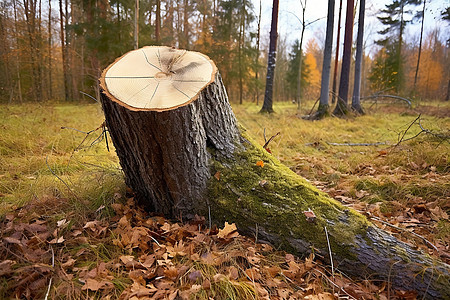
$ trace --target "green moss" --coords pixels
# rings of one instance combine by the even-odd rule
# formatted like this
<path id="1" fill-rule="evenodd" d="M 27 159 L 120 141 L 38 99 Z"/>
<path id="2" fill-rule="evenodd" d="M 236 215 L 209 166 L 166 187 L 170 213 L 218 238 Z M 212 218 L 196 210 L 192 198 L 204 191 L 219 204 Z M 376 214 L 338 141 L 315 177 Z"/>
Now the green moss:
<path id="1" fill-rule="evenodd" d="M 397 245 L 393 247 L 397 256 L 398 255 L 404 261 L 408 263 L 411 262 L 410 256 L 406 250 L 405 249 L 405 248 L 399 246 L 399 245 Z"/>
<path id="2" fill-rule="evenodd" d="M 333 252 L 345 251 L 342 255 L 350 255 L 347 251 L 349 247 L 353 247 L 354 236 L 358 234 L 363 235 L 369 223 L 363 216 L 344 206 L 316 188 L 304 179 L 300 177 L 259 146 L 241 129 L 244 140 L 241 144 L 245 149 L 236 151 L 231 158 L 219 157 L 212 162 L 213 167 L 212 174 L 220 173 L 220 180 L 212 177 L 209 183 L 209 189 L 212 215 L 215 220 L 235 222 L 239 228 L 254 228 L 258 227 L 270 234 L 280 237 L 279 243 L 284 249 L 293 250 L 291 243 L 292 239 L 298 239 L 312 243 L 315 248 L 326 249 L 327 245 L 324 227 L 326 226 L 329 232 Z M 311 209 L 316 216 L 316 220 L 309 223 L 303 212 Z M 264 167 L 256 163 L 260 161 L 264 162 Z"/>

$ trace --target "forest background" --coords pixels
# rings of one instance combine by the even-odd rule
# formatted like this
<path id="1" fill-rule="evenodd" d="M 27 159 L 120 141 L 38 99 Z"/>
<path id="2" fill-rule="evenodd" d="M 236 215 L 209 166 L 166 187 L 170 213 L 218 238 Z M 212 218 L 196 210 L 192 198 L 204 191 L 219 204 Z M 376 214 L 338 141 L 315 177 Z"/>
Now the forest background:
<path id="1" fill-rule="evenodd" d="M 222 75 L 232 102 L 252 101 L 258 103 L 263 101 L 269 32 L 266 27 L 260 25 L 270 21 L 270 16 L 265 13 L 269 8 L 259 1 L 237 0 L 165 0 L 151 0 L 139 1 L 137 24 L 135 18 L 136 2 L 129 0 L 2 0 L 0 6 L 0 103 L 11 103 L 57 101 L 90 101 L 86 95 L 100 96 L 97 81 L 102 70 L 115 59 L 135 47 L 137 34 L 139 47 L 146 45 L 165 45 L 198 51 L 206 54 L 215 61 Z M 420 1 L 393 1 L 375 15 L 380 21 L 378 35 L 365 37 L 376 41 L 365 49 L 361 82 L 361 95 L 369 95 L 381 91 L 424 100 L 448 100 L 450 82 L 449 37 L 448 33 L 449 9 L 443 0 L 435 9 L 435 20 L 423 30 L 423 46 L 419 42 L 423 11 L 428 8 Z M 274 101 L 290 101 L 296 99 L 300 55 L 302 56 L 301 97 L 314 100 L 319 96 L 323 53 L 324 27 L 315 30 L 300 50 L 301 29 L 304 23 L 306 32 L 314 20 L 309 19 L 307 5 L 305 21 L 300 17 L 304 3 L 300 0 L 297 8 L 280 6 L 281 16 L 291 18 L 290 22 L 297 22 L 298 35 L 279 36 L 274 87 Z M 403 29 L 414 24 L 418 31 L 401 37 L 400 51 L 398 50 L 399 38 L 394 25 L 382 25 L 382 17 L 397 20 L 401 17 Z M 405 4 L 401 10 L 388 8 L 397 2 Z M 395 56 L 400 52 L 402 57 Z"/>

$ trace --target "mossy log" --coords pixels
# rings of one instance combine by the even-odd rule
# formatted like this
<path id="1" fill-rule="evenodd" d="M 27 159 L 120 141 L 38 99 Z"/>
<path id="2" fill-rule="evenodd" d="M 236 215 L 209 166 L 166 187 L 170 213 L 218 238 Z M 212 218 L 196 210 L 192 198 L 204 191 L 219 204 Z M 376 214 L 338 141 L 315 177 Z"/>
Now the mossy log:
<path id="1" fill-rule="evenodd" d="M 168 75 L 173 74 L 183 75 L 191 61 L 183 62 L 181 51 L 163 47 L 148 47 L 127 53 L 104 71 L 100 80 L 103 91 L 101 100 L 108 128 L 128 184 L 135 192 L 138 199 L 153 211 L 185 220 L 197 215 L 211 216 L 213 222 L 234 222 L 242 233 L 249 235 L 298 255 L 306 255 L 312 251 L 319 253 L 330 263 L 325 227 L 328 232 L 335 267 L 346 273 L 366 279 L 376 279 L 388 281 L 394 289 L 415 291 L 429 299 L 450 299 L 450 267 L 402 242 L 370 223 L 364 216 L 342 205 L 297 175 L 254 142 L 238 124 L 232 111 L 220 76 L 212 61 L 208 59 L 202 62 L 213 65 L 207 79 L 197 92 L 188 93 L 181 89 L 180 94 L 186 94 L 184 103 L 175 102 L 165 106 L 146 107 L 141 103 L 135 106 L 119 93 L 114 94 L 115 85 L 124 83 L 116 79 L 108 81 L 109 71 L 131 53 L 141 56 L 144 60 L 141 64 L 149 64 Z M 156 87 L 142 93 L 142 99 L 153 99 L 160 83 Z M 128 87 L 132 95 L 144 90 L 141 85 L 134 83 Z M 139 65 L 126 66 L 132 74 Z M 158 101 L 165 102 L 165 94 L 160 94 Z M 177 78 L 188 82 L 194 80 L 190 74 L 187 79 Z M 183 88 L 172 82 L 176 90 Z M 153 80 L 155 76 L 149 75 L 146 80 Z M 138 70 L 136 77 L 146 72 Z M 306 211 L 313 211 L 315 218 L 310 215 Z M 124 77 L 129 78 L 130 73 L 125 73 Z"/>

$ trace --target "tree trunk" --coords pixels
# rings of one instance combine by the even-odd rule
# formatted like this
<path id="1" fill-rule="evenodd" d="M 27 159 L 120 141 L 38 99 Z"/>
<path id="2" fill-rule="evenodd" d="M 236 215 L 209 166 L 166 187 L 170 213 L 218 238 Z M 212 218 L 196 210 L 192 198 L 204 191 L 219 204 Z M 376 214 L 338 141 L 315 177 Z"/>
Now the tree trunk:
<path id="1" fill-rule="evenodd" d="M 338 17 L 337 37 L 336 46 L 336 50 L 334 68 L 333 78 L 332 93 L 332 103 L 334 104 L 336 101 L 337 96 L 337 92 L 336 88 L 337 82 L 338 64 L 339 60 L 340 38 L 341 21 L 342 9 L 342 0 L 340 0 L 339 10 Z"/>
<path id="2" fill-rule="evenodd" d="M 53 98 L 52 81 L 52 22 L 51 24 L 52 18 L 52 11 L 51 0 L 49 0 L 48 3 L 49 10 L 48 11 L 48 62 L 48 95 L 50 100 L 54 99 Z"/>
<path id="3" fill-rule="evenodd" d="M 138 200 L 157 212 L 181 219 L 190 219 L 196 215 L 210 215 L 213 222 L 235 222 L 240 231 L 299 255 L 304 255 L 312 251 L 319 253 L 329 262 L 327 238 L 324 227 L 328 229 L 333 260 L 341 271 L 364 278 L 378 278 L 391 283 L 394 288 L 405 290 L 414 290 L 430 299 L 450 297 L 449 266 L 428 256 L 391 236 L 368 222 L 365 217 L 335 201 L 287 168 L 247 136 L 244 129 L 238 126 L 221 79 L 213 63 L 200 54 L 187 53 L 165 47 L 146 47 L 128 53 L 105 70 L 100 80 L 103 91 L 101 99 L 108 128 L 126 178 L 126 182 L 134 191 Z M 192 74 L 202 74 L 203 79 L 194 79 Z M 204 66 L 210 62 L 212 68 Z"/>
<path id="4" fill-rule="evenodd" d="M 263 105 L 261 112 L 273 113 L 273 86 L 275 71 L 276 58 L 277 38 L 278 37 L 277 30 L 278 16 L 279 0 L 273 0 L 272 16 L 269 47 L 267 71 L 265 93 Z"/>
<path id="5" fill-rule="evenodd" d="M 69 80 L 67 64 L 67 50 L 64 31 L 65 31 L 64 26 L 64 20 L 63 5 L 62 0 L 59 0 L 60 23 L 60 39 L 61 43 L 62 61 L 63 69 L 64 93 L 65 101 L 69 101 Z"/>
<path id="6" fill-rule="evenodd" d="M 333 34 L 334 16 L 335 0 L 329 0 L 328 4 L 327 25 L 325 43 L 324 56 L 322 68 L 321 89 L 320 94 L 320 98 L 318 110 L 314 115 L 310 116 L 310 119 L 321 119 L 329 114 L 328 110 L 329 108 L 329 87 L 331 67 L 331 60 L 332 50 Z"/>
<path id="7" fill-rule="evenodd" d="M 160 39 L 161 21 L 161 7 L 160 9 L 161 4 L 161 0 L 156 0 L 156 5 L 155 28 L 155 43 L 158 44 L 160 43 Z"/>
<path id="8" fill-rule="evenodd" d="M 134 20 L 134 49 L 138 49 L 139 47 L 139 0 L 135 0 Z"/>
<path id="9" fill-rule="evenodd" d="M 17 13 L 16 0 L 13 0 L 14 20 L 14 30 L 16 46 L 16 64 L 17 80 L 17 84 L 18 82 L 17 88 L 19 100 L 20 103 L 23 103 L 22 90 L 21 84 L 20 67 L 20 54 L 19 56 L 20 50 L 19 35 L 18 26 Z"/>
<path id="10" fill-rule="evenodd" d="M 305 14 L 307 1 L 305 0 L 305 1 L 304 5 L 302 1 L 301 0 L 302 12 L 302 26 L 300 38 L 299 49 L 300 50 L 299 63 L 298 73 L 297 80 L 296 99 L 297 105 L 297 110 L 300 111 L 301 107 L 301 89 L 302 69 L 303 57 L 303 53 L 302 48 L 303 50 L 303 44 L 304 34 L 306 26 L 305 22 Z"/>
<path id="11" fill-rule="evenodd" d="M 415 72 L 414 83 L 413 92 L 415 95 L 417 82 L 421 55 L 422 49 L 423 34 L 424 26 L 424 21 L 426 4 L 426 0 L 424 0 L 423 3 L 422 15 L 421 22 L 421 28 L 419 44 L 418 55 L 418 57 Z"/>
<path id="12" fill-rule="evenodd" d="M 262 1 L 260 0 L 259 11 L 258 19 L 257 24 L 256 48 L 255 65 L 255 87 L 256 101 L 256 105 L 259 105 L 259 67 L 260 47 L 260 36 L 262 8 Z"/>
<path id="13" fill-rule="evenodd" d="M 340 80 L 339 89 L 339 96 L 337 100 L 337 104 L 333 113 L 334 115 L 338 116 L 342 116 L 348 114 L 348 97 L 349 83 L 350 71 L 352 46 L 353 30 L 354 8 L 354 0 L 347 0 L 346 18 L 344 40 L 344 44 L 342 64 Z"/>
<path id="14" fill-rule="evenodd" d="M 364 24 L 365 14 L 365 0 L 360 0 L 360 6 L 358 22 L 357 44 L 356 47 L 355 71 L 354 78 L 354 86 L 352 100 L 352 110 L 359 114 L 364 114 L 364 111 L 361 106 L 360 100 L 361 80 L 363 53 Z"/>

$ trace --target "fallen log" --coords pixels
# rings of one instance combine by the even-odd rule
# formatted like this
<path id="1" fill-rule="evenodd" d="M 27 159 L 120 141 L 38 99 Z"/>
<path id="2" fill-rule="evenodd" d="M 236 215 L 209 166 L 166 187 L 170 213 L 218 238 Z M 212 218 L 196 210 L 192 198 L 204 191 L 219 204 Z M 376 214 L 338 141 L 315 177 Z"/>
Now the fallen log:
<path id="1" fill-rule="evenodd" d="M 400 290 L 413 290 L 428 299 L 450 298 L 450 266 L 423 253 L 400 241 L 371 223 L 362 215 L 342 205 L 297 175 L 254 142 L 238 124 L 232 111 L 219 73 L 213 62 L 203 54 L 164 47 L 146 47 L 130 52 L 118 59 L 105 70 L 100 79 L 102 91 L 101 100 L 108 128 L 125 176 L 126 183 L 135 191 L 137 199 L 153 211 L 184 220 L 193 218 L 196 214 L 210 216 L 214 222 L 235 222 L 240 231 L 298 255 L 306 255 L 313 251 L 322 255 L 330 262 L 325 226 L 328 231 L 333 260 L 337 268 L 344 272 L 361 278 L 385 280 L 394 288 Z"/>

